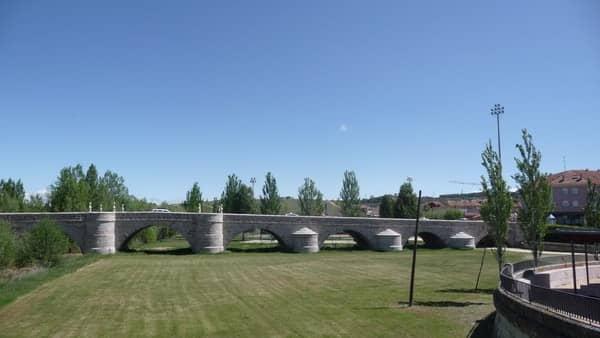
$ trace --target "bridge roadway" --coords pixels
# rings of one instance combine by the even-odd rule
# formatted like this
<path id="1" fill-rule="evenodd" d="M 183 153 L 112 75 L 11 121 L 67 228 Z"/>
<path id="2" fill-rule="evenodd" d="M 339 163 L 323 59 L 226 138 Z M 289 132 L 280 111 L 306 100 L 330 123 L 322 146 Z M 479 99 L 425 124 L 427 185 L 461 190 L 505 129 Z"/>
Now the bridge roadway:
<path id="1" fill-rule="evenodd" d="M 63 230 L 81 249 L 85 253 L 92 252 L 107 254 L 126 249 L 127 243 L 138 231 L 153 225 L 163 225 L 172 227 L 182 235 L 190 244 L 192 251 L 196 253 L 215 253 L 222 252 L 236 235 L 255 229 L 261 229 L 273 235 L 285 249 L 296 252 L 317 252 L 329 235 L 343 232 L 351 235 L 358 244 L 366 248 L 384 251 L 401 250 L 407 239 L 414 234 L 415 219 L 360 218 L 317 216 L 294 216 L 206 213 L 186 213 L 128 212 L 70 212 L 68 213 L 0 213 L 0 220 L 8 221 L 17 232 L 23 232 L 36 226 L 39 221 L 46 218 L 54 220 Z M 430 246 L 446 246 L 449 238 L 459 232 L 464 232 L 474 237 L 476 244 L 488 235 L 487 225 L 480 221 L 419 220 L 419 236 Z M 509 224 L 508 245 L 517 247 L 522 240 L 521 232 L 515 224 Z"/>

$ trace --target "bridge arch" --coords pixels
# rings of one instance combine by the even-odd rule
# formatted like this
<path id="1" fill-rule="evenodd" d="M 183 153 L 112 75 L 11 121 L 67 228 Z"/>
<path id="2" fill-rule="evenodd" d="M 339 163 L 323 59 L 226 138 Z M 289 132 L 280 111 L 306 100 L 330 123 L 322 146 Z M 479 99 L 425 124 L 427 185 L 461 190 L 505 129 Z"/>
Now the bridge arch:
<path id="1" fill-rule="evenodd" d="M 342 234 L 349 235 L 354 242 L 351 248 L 364 249 L 371 249 L 372 247 L 371 243 L 366 235 L 356 230 L 344 229 L 337 232 L 333 232 L 323 233 L 322 238 L 319 238 L 319 247 L 322 249 L 326 247 L 331 249 L 331 243 L 325 243 L 325 241 L 331 241 L 333 237 L 331 236 L 336 236 Z M 334 249 L 337 247 L 334 243 L 333 247 Z"/>
<path id="2" fill-rule="evenodd" d="M 122 228 L 120 234 L 115 239 L 115 247 L 120 251 L 126 251 L 130 250 L 128 246 L 132 239 L 142 232 L 144 230 L 153 226 L 166 227 L 174 230 L 183 237 L 190 247 L 192 247 L 193 240 L 189 224 L 175 223 L 160 221 L 148 222 L 131 225 Z"/>
<path id="3" fill-rule="evenodd" d="M 291 243 L 287 240 L 285 235 L 281 231 L 273 229 L 274 228 L 269 226 L 251 225 L 243 225 L 234 228 L 224 234 L 223 241 L 223 248 L 229 248 L 233 241 L 237 236 L 257 230 L 263 232 L 272 236 L 278 242 L 280 249 L 285 250 L 291 250 Z"/>
<path id="4" fill-rule="evenodd" d="M 419 232 L 418 235 L 423 241 L 423 247 L 428 248 L 434 249 L 438 249 L 443 248 L 447 246 L 445 241 L 438 235 L 432 232 L 426 231 L 422 232 Z M 406 243 L 407 246 L 411 246 L 413 245 L 412 241 L 411 240 L 410 242 L 408 237 Z"/>

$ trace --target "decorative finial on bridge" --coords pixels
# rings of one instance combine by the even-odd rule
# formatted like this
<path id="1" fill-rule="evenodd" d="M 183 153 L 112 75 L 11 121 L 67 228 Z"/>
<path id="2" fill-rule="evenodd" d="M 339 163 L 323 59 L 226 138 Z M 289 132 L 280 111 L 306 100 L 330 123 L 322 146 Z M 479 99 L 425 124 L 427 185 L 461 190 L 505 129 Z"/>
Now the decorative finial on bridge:
<path id="1" fill-rule="evenodd" d="M 201 202 L 199 202 L 198 207 L 198 213 L 202 213 L 202 207 Z"/>
<path id="2" fill-rule="evenodd" d="M 100 212 L 103 212 L 103 205 L 101 202 L 100 207 Z"/>
<path id="3" fill-rule="evenodd" d="M 113 212 L 116 212 L 116 203 L 117 202 L 113 201 Z"/>
<path id="4" fill-rule="evenodd" d="M 88 210 L 91 214 L 92 210 L 92 202 L 90 201 L 88 205 Z"/>
<path id="5" fill-rule="evenodd" d="M 221 204 L 219 204 L 218 211 L 218 213 L 223 213 L 223 205 Z"/>

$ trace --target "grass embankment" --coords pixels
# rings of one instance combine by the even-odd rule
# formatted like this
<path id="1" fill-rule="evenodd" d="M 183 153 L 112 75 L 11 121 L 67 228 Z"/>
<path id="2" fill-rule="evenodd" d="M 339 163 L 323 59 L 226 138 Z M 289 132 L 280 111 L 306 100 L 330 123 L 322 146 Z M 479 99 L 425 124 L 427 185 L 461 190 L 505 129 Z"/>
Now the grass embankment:
<path id="1" fill-rule="evenodd" d="M 67 256 L 57 265 L 51 268 L 44 268 L 36 267 L 29 269 L 25 269 L 16 272 L 17 276 L 7 277 L 8 273 L 5 272 L 0 278 L 0 308 L 13 301 L 19 297 L 35 289 L 45 283 L 56 279 L 67 274 L 74 272 L 88 264 L 100 259 L 100 255 L 91 255 L 81 255 Z M 27 272 L 29 270 L 32 272 Z"/>
<path id="2" fill-rule="evenodd" d="M 411 253 L 407 250 L 399 253 L 382 253 L 367 251 L 331 251 L 314 254 L 262 253 L 227 253 L 216 255 L 147 255 L 140 253 L 114 255 L 63 277 L 52 280 L 0 309 L 0 336 L 50 336 L 71 337 L 94 336 L 129 337 L 164 336 L 219 336 L 224 337 L 247 336 L 264 337 L 279 336 L 324 336 L 453 337 L 465 337 L 477 321 L 484 318 L 493 311 L 491 291 L 497 286 L 497 266 L 491 254 L 487 256 L 480 286 L 484 292 L 472 293 L 482 251 L 445 250 L 419 250 L 417 263 L 415 307 L 407 308 Z"/>

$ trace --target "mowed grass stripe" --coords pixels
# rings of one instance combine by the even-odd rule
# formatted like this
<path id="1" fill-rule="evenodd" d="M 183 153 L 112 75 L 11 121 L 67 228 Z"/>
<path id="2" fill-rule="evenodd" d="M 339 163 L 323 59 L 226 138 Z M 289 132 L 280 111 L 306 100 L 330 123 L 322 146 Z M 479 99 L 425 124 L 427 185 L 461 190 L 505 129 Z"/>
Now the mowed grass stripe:
<path id="1" fill-rule="evenodd" d="M 105 258 L 76 272 L 51 281 L 0 310 L 0 336 L 73 337 L 219 336 L 224 337 L 258 336 L 263 337 L 323 336 L 440 337 L 465 336 L 475 322 L 493 311 L 491 294 L 461 292 L 473 286 L 482 251 L 421 250 L 417 262 L 416 301 L 422 304 L 408 310 L 402 303 L 407 300 L 411 256 L 409 251 L 398 253 L 380 253 L 365 251 L 324 252 L 310 255 L 278 253 L 228 253 L 216 255 L 164 255 L 120 254 Z M 496 283 L 497 266 L 492 256 L 488 255 L 481 284 L 482 288 L 493 289 Z"/>

